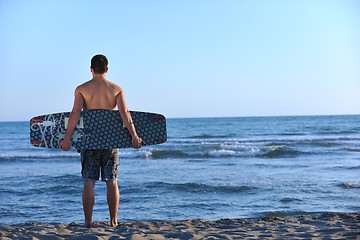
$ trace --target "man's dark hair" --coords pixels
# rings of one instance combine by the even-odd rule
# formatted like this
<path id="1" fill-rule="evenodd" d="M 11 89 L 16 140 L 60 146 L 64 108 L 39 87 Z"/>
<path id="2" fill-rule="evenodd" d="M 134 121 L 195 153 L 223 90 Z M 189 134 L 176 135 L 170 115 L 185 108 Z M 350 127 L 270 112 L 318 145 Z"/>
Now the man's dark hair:
<path id="1" fill-rule="evenodd" d="M 101 74 L 106 72 L 106 70 L 108 66 L 108 61 L 106 57 L 106 56 L 99 54 L 97 55 L 95 55 L 91 60 L 91 67 L 95 73 Z"/>

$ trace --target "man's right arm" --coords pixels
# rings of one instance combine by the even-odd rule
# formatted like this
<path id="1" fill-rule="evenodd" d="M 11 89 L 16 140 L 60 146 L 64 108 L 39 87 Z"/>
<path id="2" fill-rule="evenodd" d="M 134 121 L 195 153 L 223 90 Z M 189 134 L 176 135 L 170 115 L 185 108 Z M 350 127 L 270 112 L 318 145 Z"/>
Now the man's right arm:
<path id="1" fill-rule="evenodd" d="M 75 91 L 75 98 L 73 108 L 70 115 L 68 123 L 68 126 L 63 140 L 60 144 L 60 148 L 65 151 L 67 151 L 71 149 L 71 141 L 70 139 L 79 121 L 82 109 L 83 109 L 84 103 L 84 99 L 78 87 Z"/>
<path id="2" fill-rule="evenodd" d="M 128 110 L 126 105 L 125 100 L 124 94 L 122 89 L 121 89 L 117 97 L 117 102 L 118 110 L 122 119 L 123 122 L 127 129 L 128 129 L 132 139 L 132 144 L 135 149 L 141 148 L 142 144 L 142 139 L 138 137 L 135 127 L 133 123 L 132 118 L 129 111 Z"/>

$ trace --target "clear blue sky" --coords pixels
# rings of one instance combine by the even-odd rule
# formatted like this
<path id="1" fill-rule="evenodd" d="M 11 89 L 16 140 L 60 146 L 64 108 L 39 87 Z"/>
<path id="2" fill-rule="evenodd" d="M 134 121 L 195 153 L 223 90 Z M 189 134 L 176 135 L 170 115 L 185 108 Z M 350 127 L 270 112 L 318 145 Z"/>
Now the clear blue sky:
<path id="1" fill-rule="evenodd" d="M 74 87 L 92 78 L 89 69 L 91 56 L 101 53 L 109 58 L 109 70 L 108 79 L 122 86 L 130 109 L 162 113 L 169 117 L 275 116 L 286 115 L 360 114 L 360 1 L 354 0 L 320 1 L 254 0 L 208 0 L 78 1 L 62 0 L 56 1 L 14 0 L 0 0 L 0 121 L 26 121 L 35 115 L 72 110 Z"/>

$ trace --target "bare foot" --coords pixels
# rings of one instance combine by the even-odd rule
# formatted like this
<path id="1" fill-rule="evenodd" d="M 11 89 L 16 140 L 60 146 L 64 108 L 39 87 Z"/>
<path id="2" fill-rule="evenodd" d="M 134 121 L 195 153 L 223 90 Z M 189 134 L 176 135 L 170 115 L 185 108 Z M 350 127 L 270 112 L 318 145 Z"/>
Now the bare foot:
<path id="1" fill-rule="evenodd" d="M 91 228 L 91 223 L 85 223 L 85 227 L 87 228 Z"/>
<path id="2" fill-rule="evenodd" d="M 109 223 L 110 227 L 117 227 L 118 225 L 118 223 L 116 222 L 111 222 Z"/>

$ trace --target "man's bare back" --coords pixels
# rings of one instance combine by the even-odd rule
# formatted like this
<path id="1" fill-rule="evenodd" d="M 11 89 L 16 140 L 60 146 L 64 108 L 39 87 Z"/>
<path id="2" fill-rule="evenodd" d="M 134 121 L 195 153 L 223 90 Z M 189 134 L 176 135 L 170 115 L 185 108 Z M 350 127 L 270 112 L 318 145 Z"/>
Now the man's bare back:
<path id="1" fill-rule="evenodd" d="M 97 109 L 101 109 L 112 110 L 116 108 L 117 102 L 117 98 L 119 94 L 122 90 L 119 86 L 109 81 L 104 78 L 93 78 L 93 79 L 81 85 L 77 89 L 84 99 L 84 109 L 89 110 Z"/>

